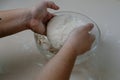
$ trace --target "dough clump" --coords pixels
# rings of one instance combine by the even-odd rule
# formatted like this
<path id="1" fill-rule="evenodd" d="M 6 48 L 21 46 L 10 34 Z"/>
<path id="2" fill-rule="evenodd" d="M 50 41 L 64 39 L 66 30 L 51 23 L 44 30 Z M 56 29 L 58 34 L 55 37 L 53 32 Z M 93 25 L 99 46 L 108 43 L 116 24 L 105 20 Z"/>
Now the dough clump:
<path id="1" fill-rule="evenodd" d="M 54 46 L 54 48 L 59 50 L 61 48 L 68 37 L 70 33 L 74 28 L 83 26 L 85 23 L 79 18 L 75 16 L 71 15 L 58 15 L 54 17 L 53 17 L 48 24 L 47 29 L 47 37 L 52 46 L 53 48 Z"/>

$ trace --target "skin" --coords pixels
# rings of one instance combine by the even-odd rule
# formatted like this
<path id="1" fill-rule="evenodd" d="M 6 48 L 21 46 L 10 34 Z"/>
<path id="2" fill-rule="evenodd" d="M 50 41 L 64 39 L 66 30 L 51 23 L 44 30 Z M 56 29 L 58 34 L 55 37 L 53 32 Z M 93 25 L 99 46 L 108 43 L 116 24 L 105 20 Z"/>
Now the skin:
<path id="1" fill-rule="evenodd" d="M 82 55 L 83 54 L 87 51 L 90 50 L 92 44 L 95 38 L 94 37 L 94 36 L 89 34 L 88 32 L 92 30 L 93 26 L 93 24 L 88 24 L 84 26 L 83 26 L 82 30 L 80 27 L 75 29 L 76 30 L 73 30 L 68 39 L 64 45 L 58 53 L 49 61 L 43 69 L 39 76 L 38 75 L 38 79 L 36 80 L 69 80 L 70 76 L 72 70 L 76 59 L 78 55 Z"/>
<path id="2" fill-rule="evenodd" d="M 89 31 L 91 31 L 94 25 L 91 23 L 88 24 L 82 27 L 82 29 L 78 27 L 79 28 L 74 29 L 71 33 L 63 46 L 60 50 L 46 65 L 40 73 L 40 74 L 37 75 L 37 79 L 35 80 L 69 80 L 71 72 L 75 62 L 77 56 L 80 55 L 84 54 L 86 51 L 90 50 L 92 44 L 94 40 L 95 39 L 93 35 L 89 34 Z M 19 9 L 3 11 L 0 11 L 0 37 L 3 37 L 14 34 L 18 32 L 30 29 L 31 30 L 37 33 L 44 34 L 45 34 L 46 30 L 46 26 L 49 20 L 53 17 L 54 17 L 54 14 L 48 12 L 47 9 L 48 8 L 55 9 L 53 10 L 58 10 L 59 8 L 57 5 L 50 1 L 45 1 L 43 2 L 42 2 L 32 8 L 28 9 Z"/>
<path id="3" fill-rule="evenodd" d="M 45 1 L 43 2 L 42 2 L 35 6 L 31 9 L 32 8 L 28 9 L 17 9 L 4 11 L 0 11 L 0 18 L 3 20 L 0 20 L 0 37 L 4 37 L 18 32 L 25 30 L 30 29 L 35 32 L 37 33 L 44 34 L 45 34 L 46 26 L 47 22 L 55 15 L 50 13 L 47 10 L 47 8 L 54 9 L 54 10 L 58 10 L 59 8 L 56 4 L 50 1 Z"/>

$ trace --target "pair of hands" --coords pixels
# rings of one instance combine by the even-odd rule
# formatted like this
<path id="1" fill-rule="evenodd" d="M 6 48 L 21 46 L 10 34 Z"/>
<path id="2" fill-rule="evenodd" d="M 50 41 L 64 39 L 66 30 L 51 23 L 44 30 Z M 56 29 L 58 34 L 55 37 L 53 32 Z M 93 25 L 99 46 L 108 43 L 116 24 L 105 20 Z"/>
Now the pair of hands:
<path id="1" fill-rule="evenodd" d="M 54 9 L 54 10 L 58 10 L 59 8 L 56 4 L 51 1 L 46 1 L 42 2 L 41 4 L 39 4 L 31 9 L 30 9 L 29 13 L 30 15 L 30 19 L 28 23 L 28 26 L 27 27 L 37 33 L 44 34 L 45 34 L 48 21 L 53 17 L 54 17 L 54 14 L 51 13 L 47 11 L 47 8 Z M 90 23 L 88 24 L 82 27 L 84 28 L 80 29 L 82 28 L 77 28 L 73 30 L 69 36 L 69 37 L 66 42 L 67 45 L 68 43 L 68 47 L 72 47 L 71 49 L 75 50 L 77 55 L 82 54 L 89 50 L 90 49 L 92 44 L 94 40 L 95 39 L 93 35 L 89 34 L 89 31 L 91 31 L 94 25 Z"/>

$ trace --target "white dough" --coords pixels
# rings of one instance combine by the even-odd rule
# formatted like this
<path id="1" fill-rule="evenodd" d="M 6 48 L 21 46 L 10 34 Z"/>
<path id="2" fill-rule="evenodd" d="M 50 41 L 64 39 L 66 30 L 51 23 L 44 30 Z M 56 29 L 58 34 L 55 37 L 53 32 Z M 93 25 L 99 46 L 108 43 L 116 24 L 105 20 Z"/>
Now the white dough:
<path id="1" fill-rule="evenodd" d="M 47 29 L 47 35 L 48 39 L 54 48 L 59 49 L 61 48 L 65 41 L 68 37 L 68 36 L 73 29 L 77 27 L 79 27 L 83 25 L 85 25 L 85 24 L 82 20 L 75 16 L 71 15 L 57 15 L 59 16 L 55 16 L 53 19 L 52 18 L 48 24 Z"/>

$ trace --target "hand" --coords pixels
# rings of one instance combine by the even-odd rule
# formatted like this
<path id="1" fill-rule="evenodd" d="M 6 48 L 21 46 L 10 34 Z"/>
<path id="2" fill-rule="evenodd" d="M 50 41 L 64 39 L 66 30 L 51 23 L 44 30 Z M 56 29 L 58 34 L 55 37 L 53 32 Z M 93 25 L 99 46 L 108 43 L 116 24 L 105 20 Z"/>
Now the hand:
<path id="1" fill-rule="evenodd" d="M 88 33 L 92 30 L 92 29 L 94 26 L 94 25 L 90 23 L 86 25 L 81 28 L 82 27 L 79 27 L 73 30 L 69 36 L 69 38 L 68 38 L 66 43 L 70 48 L 71 50 L 75 51 L 76 54 L 79 55 L 84 53 L 89 50 L 90 50 L 91 46 L 95 39 L 96 38 L 92 35 Z"/>
<path id="2" fill-rule="evenodd" d="M 46 26 L 49 20 L 53 17 L 54 17 L 54 14 L 48 12 L 47 9 L 48 8 L 55 9 L 53 10 L 58 10 L 59 8 L 54 2 L 50 1 L 45 1 L 41 3 L 34 7 L 30 10 L 30 14 L 31 18 L 29 22 L 28 27 L 32 30 L 37 33 L 44 34 L 45 34 L 46 28 Z"/>

